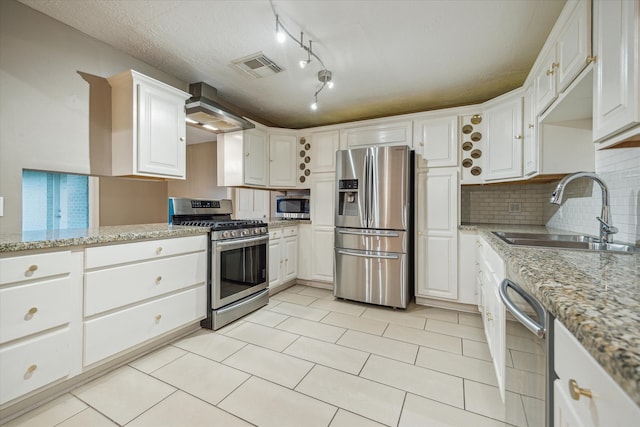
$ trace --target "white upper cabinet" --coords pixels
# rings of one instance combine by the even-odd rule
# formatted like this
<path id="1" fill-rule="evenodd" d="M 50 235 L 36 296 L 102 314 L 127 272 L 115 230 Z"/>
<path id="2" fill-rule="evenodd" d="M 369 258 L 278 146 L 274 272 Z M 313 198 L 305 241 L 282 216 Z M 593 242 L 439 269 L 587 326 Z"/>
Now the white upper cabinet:
<path id="1" fill-rule="evenodd" d="M 535 78 L 535 88 L 536 112 L 541 113 L 553 102 L 559 93 L 563 92 L 588 63 L 591 53 L 591 0 L 569 0 L 565 6 L 543 50 L 544 54 L 536 65 Z"/>
<path id="2" fill-rule="evenodd" d="M 112 88 L 112 175 L 117 176 L 133 176 L 184 179 L 186 174 L 186 145 L 185 100 L 189 98 L 189 94 L 143 75 L 133 69 L 107 79 Z"/>
<path id="3" fill-rule="evenodd" d="M 415 120 L 413 124 L 413 144 L 417 154 L 421 155 L 420 163 L 419 167 L 442 167 L 457 166 L 458 162 L 458 116 L 448 116 L 450 117 L 432 118 L 426 118 Z"/>
<path id="4" fill-rule="evenodd" d="M 634 127 L 635 131 L 629 132 L 627 137 L 637 137 L 640 132 L 640 57 L 640 2 L 632 0 L 595 0 L 594 5 L 594 56 L 596 56 L 593 101 L 593 140 L 599 142 Z"/>
<path id="5" fill-rule="evenodd" d="M 268 183 L 268 159 L 267 134 L 264 130 L 256 128 L 248 130 L 227 133 L 218 135 L 217 150 L 218 173 L 217 178 L 218 186 L 249 186 L 266 187 Z"/>
<path id="6" fill-rule="evenodd" d="M 275 188 L 294 188 L 296 185 L 296 157 L 297 139 L 295 135 L 285 134 L 269 134 L 269 186 Z"/>
<path id="7" fill-rule="evenodd" d="M 386 145 L 405 145 L 412 146 L 412 121 L 408 120 L 397 122 L 383 122 L 371 125 L 342 129 L 340 138 L 343 148 L 355 148 L 367 146 Z"/>
<path id="8" fill-rule="evenodd" d="M 534 104 L 534 88 L 532 84 L 525 91 L 523 98 L 523 176 L 528 177 L 534 175 L 539 171 L 539 155 L 537 133 L 537 117 Z"/>
<path id="9" fill-rule="evenodd" d="M 522 177 L 522 142 L 523 138 L 522 125 L 522 98 L 519 91 L 513 96 L 509 96 L 484 111 L 484 115 L 487 146 L 487 152 L 485 161 L 486 171 L 485 180 L 491 180 L 517 178 Z"/>
<path id="10" fill-rule="evenodd" d="M 311 136 L 311 169 L 312 173 L 317 173 L 328 172 L 335 173 L 336 169 L 335 163 L 336 157 L 336 152 L 339 148 L 339 131 L 330 131 L 313 133 Z"/>

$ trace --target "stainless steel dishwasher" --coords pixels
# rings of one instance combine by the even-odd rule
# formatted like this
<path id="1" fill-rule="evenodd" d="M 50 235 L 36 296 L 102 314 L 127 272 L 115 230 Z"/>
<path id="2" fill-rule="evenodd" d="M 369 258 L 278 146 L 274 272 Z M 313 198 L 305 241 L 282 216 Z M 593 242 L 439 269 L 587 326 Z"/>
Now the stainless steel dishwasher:
<path id="1" fill-rule="evenodd" d="M 505 422 L 521 427 L 553 427 L 552 384 L 554 379 L 552 338 L 553 318 L 544 308 L 540 302 L 511 280 L 505 278 L 499 288 L 499 295 L 507 310 L 516 321 L 506 321 L 505 384 L 506 388 L 505 411 Z"/>

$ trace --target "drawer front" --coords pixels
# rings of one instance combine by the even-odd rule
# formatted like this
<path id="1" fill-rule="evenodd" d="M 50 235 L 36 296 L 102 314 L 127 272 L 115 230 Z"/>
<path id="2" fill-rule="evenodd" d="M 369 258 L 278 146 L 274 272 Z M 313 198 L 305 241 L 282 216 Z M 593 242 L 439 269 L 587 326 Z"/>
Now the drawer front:
<path id="1" fill-rule="evenodd" d="M 206 285 L 123 310 L 85 322 L 84 365 L 87 366 L 181 326 L 203 319 L 206 314 L 207 297 L 206 292 Z"/>
<path id="2" fill-rule="evenodd" d="M 84 315 L 89 316 L 188 287 L 201 283 L 206 283 L 207 271 L 207 252 L 199 252 L 186 255 L 101 270 L 85 273 L 85 308 Z"/>
<path id="3" fill-rule="evenodd" d="M 22 341 L 15 345 L 7 346 L 0 350 L 0 394 L 0 405 L 38 388 L 69 375 L 71 362 L 73 358 L 71 354 L 71 334 L 69 328 L 60 330 L 31 339 Z"/>
<path id="4" fill-rule="evenodd" d="M 282 237 L 282 229 L 275 229 L 270 231 L 269 232 L 269 236 L 270 240 L 278 239 Z"/>
<path id="5" fill-rule="evenodd" d="M 106 266 L 141 261 L 182 254 L 190 252 L 203 251 L 207 251 L 208 235 L 201 235 L 179 238 L 128 243 L 107 246 L 87 248 L 85 252 L 85 269 L 91 269 Z"/>
<path id="6" fill-rule="evenodd" d="M 75 300 L 72 294 L 71 278 L 67 276 L 59 278 L 4 288 L 0 289 L 0 344 L 8 341 L 41 331 L 70 322 L 74 308 L 71 302 Z"/>
<path id="7" fill-rule="evenodd" d="M 71 271 L 71 251 L 62 251 L 56 252 L 4 258 L 0 259 L 0 285 L 27 280 L 36 280 L 56 275 L 67 274 Z"/>
<path id="8" fill-rule="evenodd" d="M 283 233 L 284 238 L 285 237 L 296 236 L 297 234 L 297 227 L 286 227 L 282 229 Z"/>

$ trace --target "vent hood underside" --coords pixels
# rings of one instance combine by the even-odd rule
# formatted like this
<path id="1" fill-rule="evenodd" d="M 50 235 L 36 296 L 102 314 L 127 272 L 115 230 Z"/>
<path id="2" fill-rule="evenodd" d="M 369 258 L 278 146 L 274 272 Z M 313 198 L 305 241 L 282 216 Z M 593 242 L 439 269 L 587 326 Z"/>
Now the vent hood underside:
<path id="1" fill-rule="evenodd" d="M 216 134 L 254 128 L 254 124 L 244 118 L 229 111 L 229 109 L 218 103 L 213 98 L 217 97 L 217 90 L 213 87 L 201 82 L 190 84 L 189 89 L 192 97 L 186 101 L 186 110 L 187 124 Z"/>

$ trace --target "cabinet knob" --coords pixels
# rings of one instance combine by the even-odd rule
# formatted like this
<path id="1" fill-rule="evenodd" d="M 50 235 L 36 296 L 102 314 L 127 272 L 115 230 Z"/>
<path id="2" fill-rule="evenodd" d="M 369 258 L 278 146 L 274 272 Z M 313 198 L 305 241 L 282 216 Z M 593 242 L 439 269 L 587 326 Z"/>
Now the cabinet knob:
<path id="1" fill-rule="evenodd" d="M 162 317 L 162 316 L 163 315 L 159 314 L 155 316 L 155 320 L 158 321 L 160 321 Z"/>
<path id="2" fill-rule="evenodd" d="M 491 321 L 493 320 L 493 316 L 491 312 L 487 310 L 485 313 L 488 320 Z"/>
<path id="3" fill-rule="evenodd" d="M 185 138 L 184 137 L 180 137 L 179 140 L 183 142 L 185 141 Z"/>
<path id="4" fill-rule="evenodd" d="M 534 128 L 534 124 L 531 124 L 531 123 L 527 126 L 531 129 L 532 128 Z"/>
<path id="5" fill-rule="evenodd" d="M 161 282 L 162 278 L 162 276 L 157 276 L 156 281 L 155 279 L 156 284 L 159 284 Z"/>
<path id="6" fill-rule="evenodd" d="M 554 74 L 554 70 L 552 69 L 550 69 L 546 71 L 546 75 L 549 76 Z"/>
<path id="7" fill-rule="evenodd" d="M 162 253 L 163 249 L 162 247 L 157 247 L 156 251 L 156 255 L 160 255 Z"/>
<path id="8" fill-rule="evenodd" d="M 37 313 L 38 309 L 37 307 L 33 307 L 28 310 L 28 315 L 32 316 Z"/>
<path id="9" fill-rule="evenodd" d="M 590 389 L 587 389 L 579 387 L 577 383 L 574 379 L 570 379 L 568 383 L 570 395 L 575 400 L 579 400 L 581 395 L 586 397 L 589 398 L 593 398 L 592 393 Z"/>
<path id="10" fill-rule="evenodd" d="M 587 56 L 586 61 L 587 64 L 594 62 L 596 62 L 598 58 L 597 56 Z"/>
<path id="11" fill-rule="evenodd" d="M 36 371 L 38 366 L 35 364 L 31 365 L 30 365 L 27 370 L 28 373 L 31 374 Z"/>
<path id="12" fill-rule="evenodd" d="M 522 135 L 516 135 L 514 136 L 516 140 L 517 138 L 518 140 L 522 139 Z"/>
<path id="13" fill-rule="evenodd" d="M 554 62 L 553 64 L 552 62 L 552 69 L 554 69 L 559 68 L 559 64 L 558 62 Z"/>
<path id="14" fill-rule="evenodd" d="M 422 146 L 420 147 L 424 146 L 424 143 L 420 142 L 422 143 L 419 143 L 419 146 Z"/>
<path id="15" fill-rule="evenodd" d="M 31 275 L 38 270 L 38 266 L 34 264 L 35 265 L 30 265 L 25 273 L 25 275 L 29 276 Z"/>
<path id="16" fill-rule="evenodd" d="M 250 153 L 247 152 L 245 155 L 245 157 L 249 157 Z"/>

